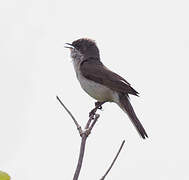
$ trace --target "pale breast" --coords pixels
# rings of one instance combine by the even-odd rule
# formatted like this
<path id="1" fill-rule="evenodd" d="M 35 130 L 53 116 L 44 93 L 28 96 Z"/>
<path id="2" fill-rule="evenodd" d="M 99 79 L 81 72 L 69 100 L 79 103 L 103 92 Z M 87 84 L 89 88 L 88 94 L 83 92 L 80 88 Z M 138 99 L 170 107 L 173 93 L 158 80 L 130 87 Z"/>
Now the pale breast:
<path id="1" fill-rule="evenodd" d="M 79 73 L 78 75 L 78 79 L 81 85 L 81 86 L 85 91 L 86 92 L 92 97 L 99 101 L 113 101 L 113 97 L 115 93 L 110 89 L 105 86 L 90 80 L 86 79 L 83 75 Z"/>
<path id="2" fill-rule="evenodd" d="M 105 86 L 90 80 L 85 78 L 81 73 L 79 68 L 80 64 L 82 61 L 77 60 L 73 60 L 73 63 L 76 74 L 82 88 L 82 89 L 92 97 L 98 101 L 103 101 L 118 102 L 119 99 L 118 94 L 109 88 Z"/>

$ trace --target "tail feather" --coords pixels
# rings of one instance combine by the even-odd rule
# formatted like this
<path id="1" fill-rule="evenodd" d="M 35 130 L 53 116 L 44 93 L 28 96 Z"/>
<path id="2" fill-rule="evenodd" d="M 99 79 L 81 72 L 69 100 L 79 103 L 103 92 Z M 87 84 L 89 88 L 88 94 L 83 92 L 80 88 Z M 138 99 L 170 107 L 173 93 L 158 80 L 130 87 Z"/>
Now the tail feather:
<path id="1" fill-rule="evenodd" d="M 148 138 L 148 136 L 144 128 L 137 117 L 131 104 L 128 98 L 129 97 L 123 96 L 121 98 L 120 96 L 120 101 L 119 106 L 127 113 L 133 124 L 137 130 L 139 134 L 143 139 Z"/>

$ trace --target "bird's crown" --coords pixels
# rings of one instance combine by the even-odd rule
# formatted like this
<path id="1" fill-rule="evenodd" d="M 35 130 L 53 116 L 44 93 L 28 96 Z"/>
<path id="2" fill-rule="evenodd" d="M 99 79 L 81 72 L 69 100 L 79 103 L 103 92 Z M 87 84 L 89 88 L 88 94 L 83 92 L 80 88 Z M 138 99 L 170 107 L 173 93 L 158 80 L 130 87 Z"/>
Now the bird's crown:
<path id="1" fill-rule="evenodd" d="M 83 54 L 86 58 L 90 57 L 94 57 L 99 58 L 99 51 L 97 46 L 94 40 L 86 38 L 83 38 L 73 41 L 71 45 Z"/>

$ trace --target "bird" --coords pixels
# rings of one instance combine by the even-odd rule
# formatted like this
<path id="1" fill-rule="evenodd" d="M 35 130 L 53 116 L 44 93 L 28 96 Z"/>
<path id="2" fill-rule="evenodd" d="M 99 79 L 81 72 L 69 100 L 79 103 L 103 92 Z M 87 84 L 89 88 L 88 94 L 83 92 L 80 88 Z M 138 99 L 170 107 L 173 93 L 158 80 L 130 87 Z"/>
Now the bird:
<path id="1" fill-rule="evenodd" d="M 128 116 L 138 132 L 140 136 L 144 139 L 149 138 L 143 126 L 139 120 L 130 102 L 129 95 L 133 95 L 138 96 L 139 94 L 125 79 L 116 73 L 107 68 L 102 62 L 100 57 L 100 53 L 96 43 L 94 40 L 87 38 L 81 38 L 76 40 L 71 43 L 66 43 L 65 47 L 70 49 L 70 54 L 76 74 L 76 76 L 82 88 L 88 95 L 97 100 L 96 104 L 99 104 L 99 108 L 104 102 L 113 102 L 117 104 Z"/>

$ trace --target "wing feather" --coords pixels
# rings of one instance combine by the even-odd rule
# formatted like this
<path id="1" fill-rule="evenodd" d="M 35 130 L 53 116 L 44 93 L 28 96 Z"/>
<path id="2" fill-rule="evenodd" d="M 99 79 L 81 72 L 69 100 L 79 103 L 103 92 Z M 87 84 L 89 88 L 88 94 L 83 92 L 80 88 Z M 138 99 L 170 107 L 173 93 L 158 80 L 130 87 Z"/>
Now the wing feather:
<path id="1" fill-rule="evenodd" d="M 80 68 L 82 75 L 86 78 L 91 80 L 109 87 L 111 89 L 118 92 L 126 94 L 130 94 L 138 96 L 138 92 L 132 88 L 128 82 L 123 78 L 117 74 L 111 71 L 103 65 L 100 61 L 92 59 L 89 59 L 85 60 L 81 63 Z"/>

